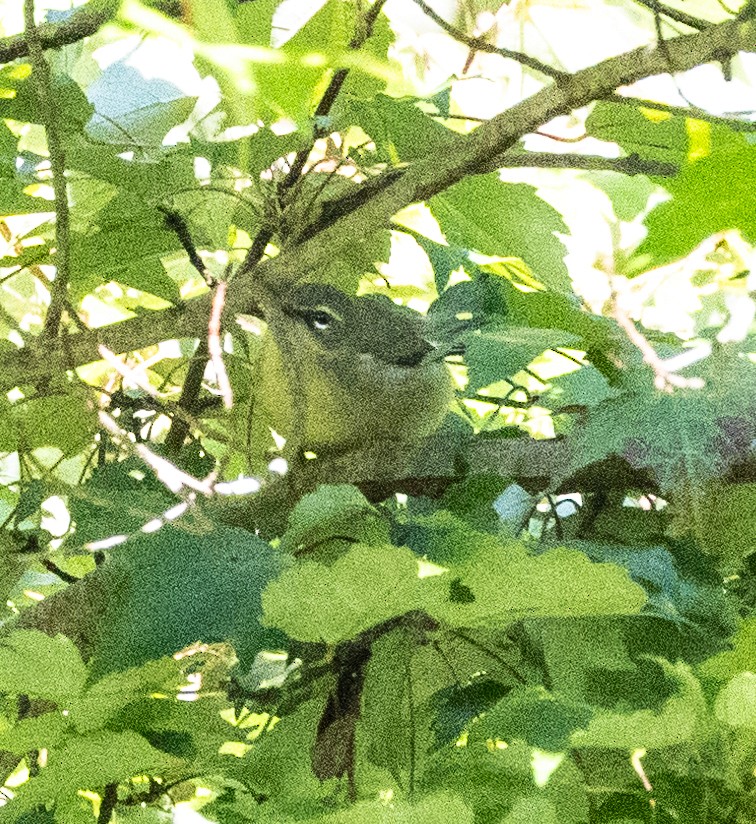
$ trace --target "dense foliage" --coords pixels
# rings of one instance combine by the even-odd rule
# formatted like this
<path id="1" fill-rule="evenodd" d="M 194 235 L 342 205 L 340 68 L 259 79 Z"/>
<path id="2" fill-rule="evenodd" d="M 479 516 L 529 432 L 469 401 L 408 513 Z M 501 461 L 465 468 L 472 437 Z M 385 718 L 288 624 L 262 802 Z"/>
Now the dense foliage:
<path id="1" fill-rule="evenodd" d="M 624 824 L 756 821 L 756 381 L 755 367 L 756 122 L 747 112 L 756 87 L 756 16 L 753 0 L 732 11 L 714 0 L 538 3 L 305 0 L 91 0 L 84 4 L 0 0 L 0 495 L 3 626 L 0 642 L 0 818 L 10 822 L 443 822 L 493 824 Z M 382 293 L 427 315 L 427 328 L 446 349 L 458 396 L 440 430 L 418 444 L 396 440 L 303 459 L 274 434 L 259 399 L 265 307 L 259 292 L 303 280 L 328 283 L 349 294 Z M 295 420 L 309 375 L 290 367 L 277 375 Z"/>

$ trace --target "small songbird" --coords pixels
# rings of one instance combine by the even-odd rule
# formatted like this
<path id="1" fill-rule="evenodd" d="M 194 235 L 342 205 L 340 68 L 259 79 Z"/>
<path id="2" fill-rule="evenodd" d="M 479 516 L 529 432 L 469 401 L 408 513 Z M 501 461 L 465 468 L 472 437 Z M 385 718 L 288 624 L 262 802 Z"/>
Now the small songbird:
<path id="1" fill-rule="evenodd" d="M 428 340 L 425 317 L 380 295 L 352 297 L 327 284 L 303 283 L 289 289 L 265 307 L 268 329 L 261 353 L 257 399 L 272 427 L 286 438 L 296 430 L 303 449 L 357 449 L 383 441 L 413 442 L 434 433 L 444 419 L 454 395 L 452 379 L 443 359 L 444 355 Z"/>

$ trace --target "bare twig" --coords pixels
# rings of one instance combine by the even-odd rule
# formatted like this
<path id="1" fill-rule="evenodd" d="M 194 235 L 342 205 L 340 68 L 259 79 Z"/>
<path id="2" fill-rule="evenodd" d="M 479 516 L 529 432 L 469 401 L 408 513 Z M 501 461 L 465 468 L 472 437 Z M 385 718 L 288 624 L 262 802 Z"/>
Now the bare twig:
<path id="1" fill-rule="evenodd" d="M 630 340 L 642 354 L 644 362 L 651 368 L 654 374 L 654 384 L 657 389 L 664 391 L 670 391 L 675 388 L 702 389 L 706 383 L 699 377 L 686 378 L 675 373 L 671 370 L 667 362 L 660 358 L 651 344 L 634 324 L 616 295 L 612 303 L 612 315 L 618 324 L 625 332 Z"/>
<path id="2" fill-rule="evenodd" d="M 688 107 L 678 106 L 628 96 L 615 93 L 605 98 L 610 101 L 616 103 L 666 112 L 674 115 L 703 121 L 715 124 L 720 124 L 734 131 L 751 132 L 756 132 L 756 121 L 741 120 L 734 117 L 713 115 L 695 106 Z"/>
<path id="3" fill-rule="evenodd" d="M 232 389 L 224 363 L 221 341 L 221 321 L 228 283 L 225 279 L 217 281 L 208 328 L 208 350 L 215 372 L 216 380 L 222 396 L 225 408 L 230 409 L 233 405 L 233 398 Z"/>
<path id="4" fill-rule="evenodd" d="M 171 462 L 153 452 L 146 444 L 136 443 L 129 438 L 129 434 L 120 428 L 114 419 L 105 410 L 99 410 L 98 417 L 101 425 L 125 450 L 138 457 L 154 471 L 159 480 L 171 491 L 177 494 L 186 488 L 199 492 L 208 497 L 213 494 L 212 484 L 207 480 L 201 481 L 182 471 Z"/>
<path id="5" fill-rule="evenodd" d="M 70 241 L 68 201 L 65 174 L 65 153 L 60 128 L 57 103 L 52 90 L 52 78 L 44 53 L 44 48 L 34 21 L 34 0 L 24 0 L 25 33 L 33 70 L 32 76 L 39 102 L 41 118 L 46 132 L 55 201 L 56 221 L 56 276 L 50 291 L 50 303 L 45 320 L 44 333 L 47 338 L 57 337 L 60 329 L 60 322 L 67 300 L 67 288 L 70 276 Z"/>
<path id="6" fill-rule="evenodd" d="M 466 45 L 473 51 L 480 51 L 499 55 L 516 61 L 547 76 L 560 80 L 569 77 L 568 73 L 556 69 L 526 54 L 493 45 L 483 38 L 471 36 L 449 23 L 429 6 L 424 0 L 413 0 L 425 14 L 454 39 Z"/>
<path id="7" fill-rule="evenodd" d="M 283 194 L 293 187 L 300 178 L 316 140 L 326 135 L 328 131 L 322 122 L 328 115 L 348 75 L 348 69 L 339 69 L 334 74 L 318 104 L 313 115 L 313 138 L 309 145 L 297 152 L 286 176 L 279 186 Z M 237 274 L 241 275 L 253 269 L 262 259 L 266 249 L 274 234 L 272 227 L 265 226 L 258 233 L 254 239 Z M 376 21 L 387 0 L 376 0 L 365 16 L 363 23 L 359 26 L 348 46 L 350 50 L 358 50 L 371 35 Z"/>

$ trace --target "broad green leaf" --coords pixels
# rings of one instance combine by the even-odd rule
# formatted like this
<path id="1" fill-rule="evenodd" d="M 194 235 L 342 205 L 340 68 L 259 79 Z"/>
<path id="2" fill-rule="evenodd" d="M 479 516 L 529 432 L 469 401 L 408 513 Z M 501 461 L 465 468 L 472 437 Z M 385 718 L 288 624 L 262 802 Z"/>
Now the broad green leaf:
<path id="1" fill-rule="evenodd" d="M 622 221 L 631 221 L 644 211 L 648 204 L 650 197 L 657 187 L 644 175 L 629 176 L 615 172 L 608 171 L 604 172 L 589 172 L 585 175 L 593 185 L 605 192 L 611 202 L 616 217 Z"/>
<path id="2" fill-rule="evenodd" d="M 353 124 L 359 125 L 376 143 L 377 160 L 395 165 L 400 162 L 410 162 L 432 154 L 450 150 L 457 136 L 420 109 L 414 102 L 381 95 L 367 101 L 351 99 L 341 100 L 336 109 L 336 126 L 343 128 Z"/>
<path id="3" fill-rule="evenodd" d="M 366 543 L 388 539 L 388 528 L 375 508 L 356 487 L 349 485 L 322 485 L 314 492 L 304 496 L 297 504 L 289 517 L 288 528 L 282 539 L 282 549 L 291 551 L 308 549 L 331 539 L 348 539 Z"/>
<path id="4" fill-rule="evenodd" d="M 8 729 L 0 733 L 0 749 L 9 751 L 19 756 L 24 756 L 34 750 L 58 746 L 71 729 L 70 720 L 64 716 L 61 711 L 55 710 L 38 716 L 25 718 L 19 721 Z"/>
<path id="5" fill-rule="evenodd" d="M 718 694 L 715 702 L 714 711 L 719 720 L 731 727 L 737 728 L 744 727 L 756 732 L 756 675 L 752 671 L 738 673 Z"/>
<path id="6" fill-rule="evenodd" d="M 741 373 L 739 386 L 719 386 L 714 378 L 705 390 L 678 390 L 674 394 L 656 391 L 628 392 L 619 397 L 608 399 L 589 409 L 586 423 L 575 440 L 576 448 L 568 474 L 613 454 L 623 456 L 634 469 L 652 469 L 663 492 L 681 488 L 688 484 L 695 489 L 712 477 L 726 473 L 730 466 L 744 459 L 751 432 L 754 402 L 752 389 L 755 374 L 749 366 Z"/>
<path id="7" fill-rule="evenodd" d="M 310 754 L 315 740 L 317 726 L 324 709 L 325 695 L 308 699 L 292 713 L 283 718 L 272 728 L 262 734 L 255 742 L 255 746 L 241 765 L 239 777 L 254 791 L 270 797 L 276 808 L 271 821 L 285 821 L 285 811 L 298 817 L 307 812 L 314 814 L 322 811 L 320 799 L 320 783 L 312 771 Z M 322 692 L 321 684 L 316 684 L 310 695 Z"/>
<path id="8" fill-rule="evenodd" d="M 554 804 L 547 799 L 534 797 L 520 799 L 515 803 L 510 813 L 502 820 L 501 824 L 532 824 L 536 821 L 540 824 L 560 824 L 563 820 Z"/>
<path id="9" fill-rule="evenodd" d="M 67 702 L 77 697 L 82 689 L 87 675 L 85 666 L 78 651 L 70 639 L 61 635 L 51 637 L 36 630 L 16 630 L 0 641 L 0 691 L 15 694 L 25 694 L 33 698 L 40 698 L 58 702 Z"/>
<path id="10" fill-rule="evenodd" d="M 10 452 L 20 449 L 34 449 L 42 447 L 56 447 L 67 455 L 73 455 L 93 438 L 97 425 L 96 414 L 87 397 L 79 392 L 71 392 L 67 395 L 54 395 L 30 398 L 5 409 L 0 427 L 0 450 Z"/>
<path id="11" fill-rule="evenodd" d="M 95 651 L 93 669 L 95 676 L 126 669 L 175 652 L 194 642 L 232 641 L 240 659 L 248 665 L 260 649 L 281 644 L 278 636 L 260 626 L 260 593 L 270 579 L 276 577 L 286 562 L 286 557 L 246 530 L 216 525 L 207 533 L 196 526 L 190 531 L 186 516 L 176 525 L 166 525 L 155 533 L 131 539 L 116 550 L 108 566 L 123 574 L 128 582 L 103 623 L 101 639 Z"/>
<path id="12" fill-rule="evenodd" d="M 642 157 L 661 161 L 676 162 L 683 162 L 689 147 L 689 140 L 685 118 L 673 117 L 666 113 L 637 106 L 598 101 L 593 107 L 586 121 L 586 132 L 599 139 L 618 143 L 629 153 L 637 153 Z"/>
<path id="13" fill-rule="evenodd" d="M 422 789 L 427 792 L 454 793 L 465 799 L 475 813 L 475 820 L 497 822 L 503 819 L 517 799 L 530 794 L 536 790 L 533 780 L 531 748 L 521 742 L 514 741 L 506 748 L 489 749 L 485 744 L 446 747 L 433 754 L 420 779 Z"/>
<path id="14" fill-rule="evenodd" d="M 642 260 L 648 268 L 661 266 L 689 254 L 701 242 L 715 233 L 737 228 L 748 242 L 756 242 L 756 211 L 752 208 L 755 202 L 751 182 L 756 174 L 756 148 L 748 143 L 744 136 L 729 136 L 725 145 L 707 156 L 686 164 L 678 176 L 663 182 L 673 198 L 654 208 L 646 219 L 648 235 L 635 251 L 635 256 Z"/>
<path id="15" fill-rule="evenodd" d="M 362 801 L 347 810 L 318 818 L 319 824 L 390 824 L 415 824 L 419 822 L 426 824 L 472 824 L 476 820 L 472 810 L 465 802 L 461 796 L 450 793 L 440 792 L 428 796 L 414 803 L 406 801 Z"/>
<path id="16" fill-rule="evenodd" d="M 130 731 L 120 732 L 109 731 L 73 739 L 63 746 L 50 749 L 47 766 L 38 775 L 21 788 L 12 803 L 6 809 L 7 821 L 17 821 L 20 814 L 41 804 L 59 803 L 75 795 L 78 790 L 96 789 L 139 775 L 156 775 L 179 766 L 180 762 L 154 748 L 142 737 Z"/>
<path id="17" fill-rule="evenodd" d="M 698 672 L 704 678 L 711 678 L 721 682 L 729 680 L 742 671 L 751 671 L 756 672 L 756 618 L 745 619 L 731 641 L 733 649 L 720 653 L 708 659 L 698 666 Z"/>
<path id="18" fill-rule="evenodd" d="M 523 686 L 516 688 L 486 713 L 484 717 L 470 727 L 469 743 L 484 742 L 488 739 L 510 741 L 514 739 L 520 739 L 535 747 L 548 752 L 559 752 L 568 749 L 570 735 L 576 730 L 585 727 L 595 712 L 587 705 L 549 692 L 541 686 Z"/>
<path id="19" fill-rule="evenodd" d="M 317 101 L 318 90 L 324 90 L 328 77 L 325 73 L 331 60 L 346 49 L 352 33 L 354 15 L 351 7 L 337 0 L 328 0 L 307 22 L 301 29 L 279 49 L 287 57 L 286 61 L 275 65 L 257 63 L 254 68 L 256 84 L 255 101 L 262 117 L 269 122 L 285 117 L 305 126 Z M 252 43 L 265 36 L 267 17 L 265 9 L 248 8 L 236 17 L 241 42 Z M 328 62 L 323 65 L 323 54 Z M 320 59 L 312 59 L 316 53 Z"/>
<path id="20" fill-rule="evenodd" d="M 154 223 L 138 223 L 123 224 L 86 235 L 74 235 L 72 239 L 71 258 L 71 269 L 74 276 L 72 287 L 81 291 L 80 280 L 88 287 L 82 291 L 88 291 L 95 277 L 102 283 L 121 280 L 128 285 L 136 285 L 148 292 L 147 286 L 156 289 L 158 294 L 166 294 L 176 300 L 178 291 L 176 285 L 165 273 L 154 268 L 144 275 L 139 275 L 134 268 L 157 262 L 161 255 L 182 250 L 176 234 L 164 228 L 156 218 Z"/>
<path id="21" fill-rule="evenodd" d="M 412 761 L 415 756 L 413 749 L 416 732 L 413 728 L 414 697 L 410 677 L 410 664 L 416 643 L 406 630 L 400 629 L 383 636 L 373 645 L 371 658 L 367 666 L 358 734 L 367 747 L 368 756 L 375 765 L 386 767 L 400 786 L 413 766 Z"/>
<path id="22" fill-rule="evenodd" d="M 701 525 L 700 537 L 704 548 L 715 556 L 729 563 L 733 569 L 739 569 L 750 554 L 756 551 L 756 484 L 750 483 L 720 484 L 708 495 L 706 516 Z M 744 421 L 743 431 L 747 431 L 749 425 Z M 747 453 L 744 449 L 740 454 L 744 457 Z"/>
<path id="23" fill-rule="evenodd" d="M 298 640 L 336 643 L 353 637 L 375 625 L 420 607 L 423 585 L 418 576 L 418 559 L 409 549 L 386 545 L 361 545 L 357 544 L 330 566 L 305 560 L 286 571 L 276 580 L 270 583 L 263 594 L 265 624 L 282 630 Z"/>
<path id="24" fill-rule="evenodd" d="M 157 102 L 107 118 L 95 113 L 86 130 L 89 137 L 96 143 L 130 144 L 140 146 L 160 146 L 168 132 L 175 126 L 183 123 L 192 111 L 196 103 L 196 98 L 188 97 L 178 97 L 172 100 Z M 107 71 L 102 77 L 109 76 Z"/>
<path id="25" fill-rule="evenodd" d="M 432 697 L 430 702 L 433 712 L 433 728 L 435 735 L 435 746 L 447 746 L 457 741 L 464 730 L 479 716 L 486 715 L 508 693 L 510 688 L 481 674 L 469 683 L 456 684 L 438 691 Z"/>
<path id="26" fill-rule="evenodd" d="M 68 75 L 56 74 L 51 79 L 52 89 L 58 108 L 58 120 L 64 130 L 70 132 L 80 131 L 92 113 L 93 109 L 80 87 Z M 15 96 L 11 99 L 7 98 L 0 99 L 0 116 L 3 120 L 10 119 L 28 123 L 42 123 L 41 114 L 44 110 L 40 103 L 35 84 L 30 77 L 17 84 Z M 7 74 L 0 79 L 4 85 L 8 78 Z"/>
<path id="27" fill-rule="evenodd" d="M 567 233 L 567 228 L 558 212 L 537 196 L 533 188 L 524 184 L 502 183 L 495 174 L 467 178 L 431 200 L 429 205 L 448 241 L 457 246 L 476 250 L 486 255 L 498 257 L 518 257 L 529 267 L 536 279 L 555 291 L 569 291 L 569 283 L 564 263 L 565 247 L 555 236 L 555 232 Z"/>
<path id="28" fill-rule="evenodd" d="M 468 374 L 471 389 L 477 389 L 510 378 L 547 349 L 558 347 L 580 348 L 580 339 L 564 331 L 552 329 L 537 329 L 525 327 L 512 327 L 498 324 L 464 335 L 465 353 L 465 361 L 468 366 Z"/>
<path id="29" fill-rule="evenodd" d="M 140 667 L 110 674 L 90 685 L 71 706 L 69 716 L 72 723 L 80 733 L 90 733 L 102 728 L 111 718 L 133 702 L 146 697 L 155 692 L 177 691 L 184 681 L 178 662 L 171 658 L 164 658 L 156 661 L 151 661 Z"/>
<path id="30" fill-rule="evenodd" d="M 605 617 L 588 617 L 568 619 L 552 619 L 540 622 L 533 628 L 542 643 L 545 662 L 548 670 L 550 687 L 572 700 L 605 705 L 613 696 L 607 694 L 614 680 L 628 680 L 635 672 L 636 666 L 629 657 L 624 637 L 622 623 L 616 619 Z M 550 749 L 542 744 L 537 745 L 544 749 Z"/>
<path id="31" fill-rule="evenodd" d="M 524 547 L 517 543 L 504 544 L 488 536 L 471 536 L 467 539 L 476 543 L 470 557 L 452 569 L 450 575 L 430 579 L 437 586 L 447 585 L 456 579 L 473 597 L 428 604 L 433 615 L 456 626 L 487 626 L 507 624 L 528 617 L 565 617 L 632 614 L 639 612 L 645 601 L 645 594 L 629 577 L 625 570 L 610 564 L 594 564 L 582 553 L 563 548 L 554 549 L 535 557 L 528 555 Z"/>
<path id="32" fill-rule="evenodd" d="M 76 524 L 76 531 L 69 540 L 77 545 L 103 540 L 115 535 L 135 533 L 148 521 L 173 506 L 178 501 L 156 477 L 154 473 L 146 470 L 144 465 L 138 458 L 129 458 L 121 462 L 95 467 L 86 483 L 81 487 L 81 494 L 71 499 L 69 506 L 72 518 Z"/>
<path id="33" fill-rule="evenodd" d="M 575 731 L 571 737 L 571 746 L 580 748 L 639 749 L 660 749 L 683 743 L 694 743 L 699 740 L 708 711 L 699 683 L 685 663 L 671 664 L 659 658 L 659 663 L 669 681 L 676 687 L 676 691 L 658 711 L 645 709 L 634 712 L 614 712 L 599 710 L 584 730 Z"/>

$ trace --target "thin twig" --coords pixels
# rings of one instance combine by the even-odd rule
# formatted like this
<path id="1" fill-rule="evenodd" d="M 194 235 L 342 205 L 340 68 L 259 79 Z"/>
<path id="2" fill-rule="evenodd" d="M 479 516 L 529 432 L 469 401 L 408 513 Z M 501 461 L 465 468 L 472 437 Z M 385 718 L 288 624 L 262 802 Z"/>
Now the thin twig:
<path id="1" fill-rule="evenodd" d="M 94 34 L 107 22 L 115 16 L 121 4 L 120 0 L 92 0 L 73 11 L 69 17 L 62 21 L 53 23 L 43 23 L 38 28 L 39 34 L 43 49 L 60 48 L 80 41 Z M 30 54 L 28 41 L 25 34 L 18 34 L 0 39 L 0 65 Z M 174 17 L 181 15 L 180 0 L 145 0 L 145 4 Z"/>
<path id="2" fill-rule="evenodd" d="M 66 572 L 51 560 L 47 558 L 42 558 L 40 561 L 41 565 L 46 569 L 51 572 L 63 581 L 67 583 L 76 583 L 81 579 L 76 576 Z"/>
<path id="3" fill-rule="evenodd" d="M 394 214 L 407 205 L 430 198 L 486 166 L 492 155 L 500 155 L 550 120 L 600 99 L 610 99 L 615 90 L 668 69 L 660 50 L 645 45 L 577 72 L 562 84 L 550 84 L 536 94 L 496 116 L 467 135 L 456 137 L 447 151 L 431 153 L 407 167 L 406 172 L 384 187 L 376 189 L 366 201 L 359 202 L 309 239 L 263 263 L 254 275 L 238 270 L 227 296 L 225 315 L 260 312 L 249 292 L 252 280 L 261 276 L 272 283 L 295 272 L 312 271 L 336 256 L 366 227 L 385 226 Z M 62 371 L 97 359 L 97 345 L 103 343 L 116 352 L 132 351 L 170 338 L 199 337 L 206 331 L 212 297 L 207 294 L 176 307 L 139 316 L 86 333 L 69 335 L 66 347 L 36 341 L 23 348 L 0 357 L 0 390 L 7 391 L 20 384 L 39 384 Z M 681 72 L 729 55 L 756 50 L 756 22 L 730 21 L 713 26 L 704 33 L 681 36 L 667 43 Z"/>
<path id="4" fill-rule="evenodd" d="M 197 491 L 208 497 L 213 495 L 212 484 L 207 481 L 201 481 L 181 470 L 170 461 L 154 453 L 149 447 L 142 443 L 136 443 L 129 438 L 129 433 L 119 427 L 115 420 L 105 410 L 99 410 L 98 415 L 99 422 L 117 442 L 129 452 L 138 457 L 152 469 L 160 481 L 171 491 L 177 494 L 185 488 Z"/>
<path id="5" fill-rule="evenodd" d="M 720 124 L 734 131 L 751 132 L 756 132 L 756 121 L 741 120 L 734 117 L 721 116 L 713 115 L 695 106 L 688 107 L 678 106 L 614 93 L 607 96 L 607 100 L 616 103 L 666 112 L 673 115 L 699 120 L 715 124 Z"/>
<path id="6" fill-rule="evenodd" d="M 221 339 L 221 321 L 228 283 L 226 279 L 217 281 L 208 328 L 208 350 L 215 373 L 216 381 L 222 396 L 225 409 L 231 409 L 233 405 L 233 393 L 223 359 Z"/>
<path id="7" fill-rule="evenodd" d="M 678 175 L 679 165 L 672 163 L 645 159 L 635 153 L 619 158 L 608 158 L 570 153 L 571 154 L 559 154 L 547 152 L 529 152 L 516 154 L 506 154 L 495 159 L 492 164 L 500 168 L 535 168 L 578 169 L 593 171 L 614 171 L 631 176 L 639 174 L 664 177 Z"/>
<path id="8" fill-rule="evenodd" d="M 56 220 L 55 224 L 56 246 L 56 276 L 50 291 L 50 303 L 45 320 L 44 333 L 47 338 L 55 337 L 59 334 L 62 315 L 67 301 L 67 288 L 70 276 L 70 232 L 67 187 L 65 176 L 65 151 L 59 126 L 58 105 L 52 90 L 52 79 L 49 67 L 45 58 L 43 45 L 34 21 L 34 0 L 24 0 L 25 33 L 33 70 L 32 78 L 38 96 L 41 118 L 46 132 L 55 202 Z"/>
<path id="9" fill-rule="evenodd" d="M 315 110 L 313 117 L 313 138 L 309 145 L 297 152 L 286 176 L 279 186 L 281 192 L 284 193 L 294 186 L 301 176 L 316 141 L 328 133 L 324 123 L 348 75 L 348 69 L 339 69 L 334 74 Z M 261 261 L 274 233 L 272 227 L 263 227 L 256 235 L 237 273 L 239 275 L 250 271 Z M 376 0 L 366 15 L 363 25 L 359 26 L 348 46 L 350 50 L 358 50 L 371 35 L 377 18 L 387 0 Z"/>
<path id="10" fill-rule="evenodd" d="M 480 51 L 499 55 L 506 58 L 514 60 L 549 77 L 559 80 L 567 78 L 569 74 L 554 68 L 526 54 L 493 45 L 483 38 L 471 36 L 449 23 L 429 6 L 424 0 L 413 0 L 425 14 L 454 39 L 466 45 L 473 51 Z"/>
<path id="11" fill-rule="evenodd" d="M 667 362 L 660 358 L 651 344 L 637 328 L 627 313 L 621 305 L 621 302 L 615 294 L 612 304 L 611 314 L 620 327 L 624 330 L 628 338 L 642 354 L 644 362 L 651 368 L 654 374 L 654 384 L 656 388 L 666 392 L 674 388 L 701 389 L 705 384 L 700 377 L 685 378 L 671 371 L 668 366 Z"/>

